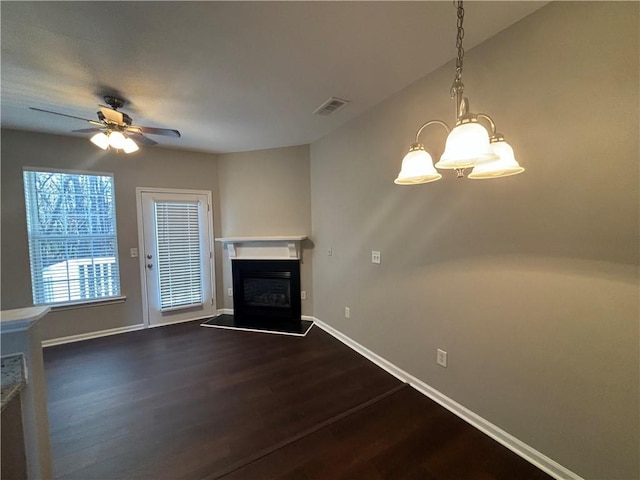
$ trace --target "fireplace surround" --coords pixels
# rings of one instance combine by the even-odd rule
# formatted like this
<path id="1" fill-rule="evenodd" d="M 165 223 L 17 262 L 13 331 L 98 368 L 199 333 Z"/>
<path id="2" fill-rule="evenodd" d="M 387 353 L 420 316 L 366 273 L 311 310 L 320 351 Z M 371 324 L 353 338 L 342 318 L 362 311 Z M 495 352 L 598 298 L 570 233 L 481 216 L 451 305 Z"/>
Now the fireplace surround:
<path id="1" fill-rule="evenodd" d="M 246 236 L 220 237 L 215 240 L 222 243 L 231 265 L 233 298 L 233 310 L 207 320 L 201 325 L 207 327 L 298 336 L 304 337 L 314 324 L 311 320 L 302 319 L 301 310 L 301 283 L 302 243 L 307 237 L 303 235 L 287 235 L 285 236 Z"/>
<path id="2" fill-rule="evenodd" d="M 237 323 L 248 325 L 267 325 L 271 323 L 284 323 L 299 324 L 301 320 L 300 271 L 300 260 L 252 260 L 232 259 L 232 266 L 234 315 Z"/>

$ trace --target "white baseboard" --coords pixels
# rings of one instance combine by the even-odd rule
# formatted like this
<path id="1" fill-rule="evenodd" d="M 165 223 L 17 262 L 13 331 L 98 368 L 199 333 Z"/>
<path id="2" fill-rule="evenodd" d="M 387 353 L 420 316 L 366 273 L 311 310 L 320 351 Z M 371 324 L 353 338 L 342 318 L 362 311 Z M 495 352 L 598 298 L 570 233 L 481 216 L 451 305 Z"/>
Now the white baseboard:
<path id="1" fill-rule="evenodd" d="M 58 345 L 77 342 L 97 338 L 145 329 L 146 328 L 144 324 L 131 325 L 133 326 L 121 327 L 98 331 L 46 340 L 41 342 L 43 348 Z M 149 328 L 155 328 L 195 321 L 202 319 L 188 319 L 186 320 L 180 320 L 176 322 L 170 322 L 159 324 L 149 325 Z M 220 314 L 222 310 L 218 310 L 217 313 Z"/>
<path id="2" fill-rule="evenodd" d="M 583 480 L 580 476 L 569 470 L 535 449 L 440 392 L 422 381 L 391 363 L 332 327 L 316 318 L 311 317 L 316 325 L 360 354 L 403 382 L 408 384 L 418 391 L 436 402 L 457 416 L 492 438 L 546 473 L 559 480 Z"/>
<path id="3" fill-rule="evenodd" d="M 42 341 L 42 347 L 44 348 L 52 346 L 76 342 L 96 338 L 113 335 L 135 331 L 145 329 L 144 324 L 138 324 L 136 325 L 121 327 L 98 331 L 88 333 L 56 338 Z"/>

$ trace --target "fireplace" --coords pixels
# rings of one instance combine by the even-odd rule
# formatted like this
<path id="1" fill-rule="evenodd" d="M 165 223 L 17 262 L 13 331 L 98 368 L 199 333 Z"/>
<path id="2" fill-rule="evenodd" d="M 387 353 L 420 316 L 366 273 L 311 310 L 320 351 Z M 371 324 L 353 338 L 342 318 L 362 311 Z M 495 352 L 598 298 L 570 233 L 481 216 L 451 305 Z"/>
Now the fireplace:
<path id="1" fill-rule="evenodd" d="M 299 324 L 301 320 L 300 273 L 300 265 L 299 260 L 250 260 L 232 259 L 234 317 L 236 322 L 247 325 L 266 326 L 273 323 L 290 323 Z"/>

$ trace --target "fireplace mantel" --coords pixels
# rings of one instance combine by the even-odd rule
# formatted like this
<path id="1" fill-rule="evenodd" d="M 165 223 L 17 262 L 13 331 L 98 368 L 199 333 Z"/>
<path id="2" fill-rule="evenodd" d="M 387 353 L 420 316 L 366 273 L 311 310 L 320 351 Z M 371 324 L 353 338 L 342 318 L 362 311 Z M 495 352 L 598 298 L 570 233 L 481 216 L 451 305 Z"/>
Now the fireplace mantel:
<path id="1" fill-rule="evenodd" d="M 300 234 L 300 236 L 246 236 L 224 237 L 218 238 L 215 240 L 221 242 L 227 246 L 228 255 L 230 259 L 300 259 L 300 242 L 308 237 Z"/>

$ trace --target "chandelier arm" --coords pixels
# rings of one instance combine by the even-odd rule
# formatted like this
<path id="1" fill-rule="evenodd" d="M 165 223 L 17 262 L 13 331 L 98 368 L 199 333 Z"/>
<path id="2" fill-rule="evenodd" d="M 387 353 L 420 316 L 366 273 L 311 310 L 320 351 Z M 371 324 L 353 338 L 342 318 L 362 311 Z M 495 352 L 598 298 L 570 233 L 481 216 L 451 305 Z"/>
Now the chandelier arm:
<path id="1" fill-rule="evenodd" d="M 416 134 L 416 138 L 415 143 L 419 143 L 419 137 L 423 130 L 427 127 L 431 125 L 436 124 L 440 125 L 446 130 L 447 134 L 450 133 L 450 128 L 445 122 L 438 120 L 431 120 L 422 125 L 418 130 Z"/>
<path id="2" fill-rule="evenodd" d="M 481 113 L 476 114 L 477 118 L 482 118 L 488 121 L 490 125 L 491 132 L 490 132 L 492 136 L 495 136 L 497 132 L 495 123 L 491 117 L 489 115 Z"/>

